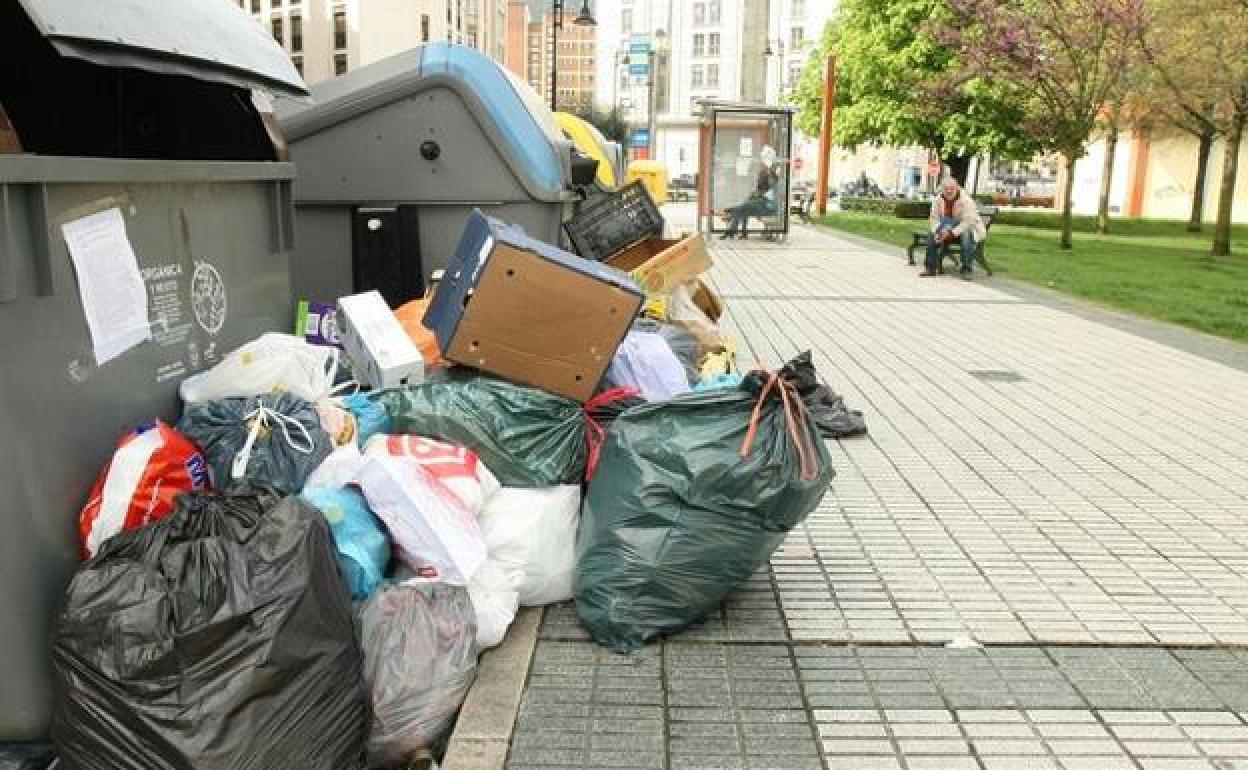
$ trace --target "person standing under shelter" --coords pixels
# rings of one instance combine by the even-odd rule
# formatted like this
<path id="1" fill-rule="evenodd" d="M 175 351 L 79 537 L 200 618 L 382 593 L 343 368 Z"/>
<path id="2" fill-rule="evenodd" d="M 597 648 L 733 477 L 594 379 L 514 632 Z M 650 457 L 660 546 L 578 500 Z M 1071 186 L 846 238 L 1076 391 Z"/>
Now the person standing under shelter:
<path id="1" fill-rule="evenodd" d="M 959 239 L 961 248 L 961 278 L 970 281 L 973 262 L 979 246 L 987 237 L 987 229 L 972 198 L 963 190 L 955 179 L 947 178 L 941 184 L 940 194 L 932 201 L 929 217 L 931 235 L 928 240 L 925 269 L 920 275 L 925 277 L 939 274 L 943 248 L 952 240 Z"/>

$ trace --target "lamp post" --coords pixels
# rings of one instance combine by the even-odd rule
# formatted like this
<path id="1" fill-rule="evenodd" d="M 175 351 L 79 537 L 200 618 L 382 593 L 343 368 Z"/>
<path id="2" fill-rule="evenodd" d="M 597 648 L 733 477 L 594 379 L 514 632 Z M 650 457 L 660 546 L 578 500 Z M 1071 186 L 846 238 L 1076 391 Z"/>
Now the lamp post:
<path id="1" fill-rule="evenodd" d="M 656 135 L 657 127 L 657 67 L 661 54 L 666 35 L 664 29 L 657 29 L 654 33 L 654 39 L 650 46 L 648 54 L 649 83 L 648 94 L 648 154 L 651 161 L 656 159 L 657 139 Z"/>
<path id="2" fill-rule="evenodd" d="M 551 58 L 551 106 L 552 112 L 557 111 L 558 73 L 558 31 L 563 25 L 564 0 L 552 0 L 552 35 Z M 595 26 L 596 22 L 589 6 L 589 0 L 583 0 L 582 8 L 573 21 L 574 26 Z"/>

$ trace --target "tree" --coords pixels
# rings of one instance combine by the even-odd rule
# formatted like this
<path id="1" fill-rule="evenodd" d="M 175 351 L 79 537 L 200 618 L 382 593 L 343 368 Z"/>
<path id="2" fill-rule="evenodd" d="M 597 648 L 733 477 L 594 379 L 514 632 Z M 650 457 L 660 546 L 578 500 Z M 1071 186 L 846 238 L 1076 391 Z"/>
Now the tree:
<path id="1" fill-rule="evenodd" d="M 1138 40 L 1144 17 L 1143 0 L 950 0 L 957 23 L 946 28 L 942 39 L 956 47 L 965 66 L 961 73 L 951 73 L 954 85 L 971 78 L 989 80 L 1008 88 L 1023 112 L 1019 128 L 1042 147 L 1062 154 L 1066 173 L 1060 248 L 1072 248 L 1072 200 L 1075 162 L 1086 153 L 1086 146 L 1104 110 L 1118 95 Z"/>
<path id="2" fill-rule="evenodd" d="M 624 144 L 628 141 L 630 126 L 619 107 L 614 107 L 603 109 L 591 106 L 577 110 L 576 115 L 595 127 L 606 139 Z"/>
<path id="3" fill-rule="evenodd" d="M 1140 90 L 1140 101 L 1152 108 L 1153 124 L 1175 128 L 1194 137 L 1198 142 L 1196 170 L 1187 231 L 1200 232 L 1203 226 L 1205 195 L 1210 155 L 1220 128 L 1216 120 L 1217 88 L 1209 77 L 1210 70 L 1216 66 L 1214 50 L 1201 33 L 1199 22 L 1185 18 L 1190 9 L 1182 3 L 1165 0 L 1150 0 L 1148 22 L 1141 31 L 1140 48 L 1150 76 Z"/>
<path id="4" fill-rule="evenodd" d="M 986 81 L 970 80 L 949 89 L 943 75 L 957 64 L 954 50 L 927 30 L 929 20 L 947 20 L 950 16 L 946 0 L 844 0 L 825 29 L 815 53 L 810 56 L 792 97 L 799 110 L 796 122 L 805 133 L 818 134 L 822 103 L 823 64 L 829 53 L 836 53 L 838 68 L 838 89 L 835 142 L 849 148 L 865 143 L 897 146 L 918 145 L 934 149 L 963 179 L 970 154 L 985 153 L 1011 158 L 1027 158 L 1037 146 L 1016 129 L 1020 115 L 1006 90 Z"/>

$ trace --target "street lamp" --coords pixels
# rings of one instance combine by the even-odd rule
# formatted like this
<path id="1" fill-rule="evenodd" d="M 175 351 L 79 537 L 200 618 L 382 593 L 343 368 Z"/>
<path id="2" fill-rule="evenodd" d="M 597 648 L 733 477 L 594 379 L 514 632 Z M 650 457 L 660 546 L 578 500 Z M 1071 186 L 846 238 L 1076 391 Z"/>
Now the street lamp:
<path id="1" fill-rule="evenodd" d="M 552 37 L 551 60 L 551 106 L 552 112 L 557 110 L 558 81 L 557 77 L 558 67 L 558 30 L 563 27 L 564 0 L 552 0 Z M 589 5 L 589 0 L 582 0 L 582 8 L 573 21 L 574 25 L 581 26 L 597 26 Z"/>

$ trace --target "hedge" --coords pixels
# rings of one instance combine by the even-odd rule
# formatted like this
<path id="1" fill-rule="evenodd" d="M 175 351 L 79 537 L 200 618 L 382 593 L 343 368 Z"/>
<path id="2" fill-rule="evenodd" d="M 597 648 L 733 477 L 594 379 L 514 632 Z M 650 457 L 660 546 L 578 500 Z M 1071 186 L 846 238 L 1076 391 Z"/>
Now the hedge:
<path id="1" fill-rule="evenodd" d="M 906 219 L 924 219 L 928 217 L 931 204 L 925 201 L 901 200 L 882 198 L 842 197 L 840 201 L 840 210 L 893 216 Z"/>

